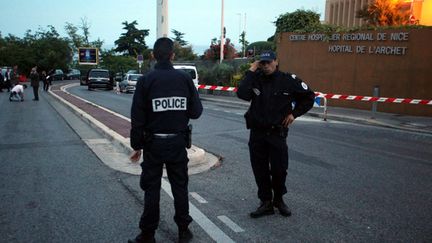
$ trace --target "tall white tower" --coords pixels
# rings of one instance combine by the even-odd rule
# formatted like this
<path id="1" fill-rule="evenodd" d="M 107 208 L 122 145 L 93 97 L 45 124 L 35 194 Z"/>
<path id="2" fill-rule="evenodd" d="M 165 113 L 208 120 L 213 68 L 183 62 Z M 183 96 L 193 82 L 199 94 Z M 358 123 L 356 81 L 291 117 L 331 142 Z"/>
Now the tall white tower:
<path id="1" fill-rule="evenodd" d="M 157 39 L 163 37 L 168 37 L 168 0 L 156 0 L 157 2 Z"/>

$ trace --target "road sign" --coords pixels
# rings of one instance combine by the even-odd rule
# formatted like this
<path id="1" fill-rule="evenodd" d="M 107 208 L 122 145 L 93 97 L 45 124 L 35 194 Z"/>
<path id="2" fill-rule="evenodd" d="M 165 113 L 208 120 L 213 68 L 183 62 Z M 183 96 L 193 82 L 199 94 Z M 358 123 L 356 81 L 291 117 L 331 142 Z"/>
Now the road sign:
<path id="1" fill-rule="evenodd" d="M 79 54 L 78 57 L 79 58 L 78 60 L 80 65 L 98 65 L 98 48 L 88 47 L 81 47 L 77 49 Z"/>

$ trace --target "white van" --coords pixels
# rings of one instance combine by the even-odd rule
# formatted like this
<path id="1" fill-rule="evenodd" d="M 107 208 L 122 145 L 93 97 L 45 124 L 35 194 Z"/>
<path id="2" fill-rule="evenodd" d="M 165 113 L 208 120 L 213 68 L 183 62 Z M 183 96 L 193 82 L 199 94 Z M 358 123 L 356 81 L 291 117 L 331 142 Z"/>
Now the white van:
<path id="1" fill-rule="evenodd" d="M 193 81 L 195 86 L 199 85 L 198 84 L 198 73 L 196 68 L 195 65 L 191 64 L 175 64 L 174 62 L 173 67 L 176 69 L 184 71 L 188 73 L 191 77 Z"/>

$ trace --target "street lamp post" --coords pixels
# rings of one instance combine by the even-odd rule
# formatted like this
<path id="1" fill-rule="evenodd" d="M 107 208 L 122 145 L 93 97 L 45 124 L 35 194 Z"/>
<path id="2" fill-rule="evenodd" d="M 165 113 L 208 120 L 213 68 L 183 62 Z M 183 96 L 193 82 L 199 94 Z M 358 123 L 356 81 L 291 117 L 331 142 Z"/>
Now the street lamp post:
<path id="1" fill-rule="evenodd" d="M 244 13 L 244 26 L 243 31 L 245 34 L 245 39 L 246 37 L 246 13 Z M 246 49 L 245 43 L 243 43 L 243 57 L 247 56 L 245 55 Z"/>
<path id="2" fill-rule="evenodd" d="M 221 35 L 220 52 L 220 62 L 221 64 L 224 58 L 224 26 L 224 0 L 221 0 Z"/>

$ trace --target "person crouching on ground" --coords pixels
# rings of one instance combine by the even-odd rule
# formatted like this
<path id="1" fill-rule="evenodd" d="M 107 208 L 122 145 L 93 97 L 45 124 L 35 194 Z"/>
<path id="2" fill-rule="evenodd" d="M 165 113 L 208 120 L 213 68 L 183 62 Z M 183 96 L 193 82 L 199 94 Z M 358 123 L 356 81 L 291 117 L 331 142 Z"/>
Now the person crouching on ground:
<path id="1" fill-rule="evenodd" d="M 16 84 L 12 89 L 10 94 L 9 101 L 10 101 L 14 100 L 11 98 L 14 98 L 20 100 L 21 102 L 24 101 L 24 89 L 28 88 L 26 84 L 22 85 L 20 84 Z"/>

